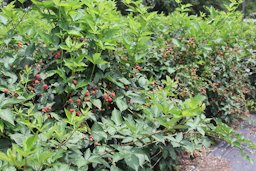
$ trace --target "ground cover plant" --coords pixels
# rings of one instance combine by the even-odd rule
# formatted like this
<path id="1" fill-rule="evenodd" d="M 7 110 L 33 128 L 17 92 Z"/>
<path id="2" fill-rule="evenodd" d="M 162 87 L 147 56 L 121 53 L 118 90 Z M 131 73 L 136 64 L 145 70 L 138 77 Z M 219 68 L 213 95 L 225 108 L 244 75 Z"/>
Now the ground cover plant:
<path id="1" fill-rule="evenodd" d="M 235 11 L 240 2 L 232 1 L 225 12 L 209 8 L 210 15 L 206 17 L 203 13 L 199 16 L 188 15 L 190 4 L 183 5 L 179 2 L 179 6 L 176 11 L 168 16 L 151 12 L 138 1 L 123 1 L 128 8 L 128 15 L 122 15 L 117 9 L 115 1 L 107 0 L 66 0 L 40 1 L 32 0 L 33 5 L 25 9 L 14 9 L 13 3 L 3 7 L 0 13 L 0 59 L 1 71 L 0 88 L 2 92 L 0 96 L 0 170 L 109 170 L 113 171 L 124 170 L 175 170 L 179 152 L 188 151 L 192 156 L 194 151 L 212 145 L 212 137 L 223 139 L 240 150 L 246 158 L 242 145 L 255 148 L 254 144 L 242 137 L 225 124 L 247 111 L 248 99 L 251 103 L 255 97 L 255 60 L 250 52 L 255 48 L 255 25 L 243 22 L 241 13 Z"/>

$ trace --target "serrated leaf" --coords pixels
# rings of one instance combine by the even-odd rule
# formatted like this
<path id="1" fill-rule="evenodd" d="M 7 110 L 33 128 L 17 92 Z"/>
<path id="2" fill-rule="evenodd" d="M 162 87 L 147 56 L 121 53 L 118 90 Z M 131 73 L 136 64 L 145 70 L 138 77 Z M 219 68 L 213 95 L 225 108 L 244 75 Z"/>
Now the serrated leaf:
<path id="1" fill-rule="evenodd" d="M 65 41 L 66 44 L 68 48 L 71 48 L 72 46 L 72 42 L 70 37 L 68 37 Z"/>
<path id="2" fill-rule="evenodd" d="M 36 142 L 38 138 L 38 136 L 37 135 L 33 135 L 33 136 L 28 137 L 25 142 L 26 143 L 23 143 L 26 150 L 28 150 L 32 149 Z"/>
<path id="3" fill-rule="evenodd" d="M 127 109 L 128 107 L 127 103 L 125 99 L 122 98 L 124 97 L 120 97 L 116 99 L 116 104 L 117 106 L 121 112 Z"/>
<path id="4" fill-rule="evenodd" d="M 138 81 L 138 82 L 140 86 L 140 87 L 144 88 L 143 87 L 147 86 L 147 84 L 148 80 L 146 78 L 142 77 L 140 77 Z"/>
<path id="5" fill-rule="evenodd" d="M 99 53 L 95 53 L 93 56 L 93 61 L 95 62 L 100 58 L 101 54 Z"/>
<path id="6" fill-rule="evenodd" d="M 21 103 L 22 102 L 26 101 L 26 99 L 24 98 L 22 99 L 7 99 L 5 100 L 0 104 L 1 108 L 5 108 L 12 105 Z"/>
<path id="7" fill-rule="evenodd" d="M 69 30 L 67 31 L 69 35 L 79 36 L 83 36 L 82 35 L 79 31 L 75 30 Z"/>
<path id="8" fill-rule="evenodd" d="M 93 99 L 92 101 L 93 105 L 97 107 L 99 109 L 101 109 L 102 105 L 102 104 L 101 100 L 97 99 Z"/>
<path id="9" fill-rule="evenodd" d="M 182 134 L 181 132 L 176 135 L 176 140 L 177 142 L 181 142 L 181 141 L 183 138 L 183 132 Z"/>
<path id="10" fill-rule="evenodd" d="M 6 25 L 8 21 L 7 17 L 0 15 L 0 22 L 5 25 Z"/>
<path id="11" fill-rule="evenodd" d="M 138 157 L 134 156 L 136 155 L 131 154 L 129 156 L 128 154 L 125 158 L 125 161 L 128 166 L 137 171 L 139 170 L 139 163 L 140 165 Z"/>
<path id="12" fill-rule="evenodd" d="M 122 77 L 124 78 L 120 78 L 119 81 L 126 85 L 132 84 L 130 82 L 130 80 L 129 82 L 126 78 Z"/>
<path id="13" fill-rule="evenodd" d="M 100 141 L 100 140 L 108 138 L 107 137 L 107 135 L 103 129 L 98 123 L 94 123 L 91 129 L 92 133 L 93 136 L 96 141 Z"/>
<path id="14" fill-rule="evenodd" d="M 18 133 L 17 133 L 10 135 L 11 139 L 13 139 L 17 145 L 18 144 L 19 146 L 23 146 L 22 145 L 26 137 L 22 134 Z"/>
<path id="15" fill-rule="evenodd" d="M 35 51 L 35 44 L 33 43 L 29 45 L 28 45 L 25 51 L 25 55 L 28 56 L 32 56 L 34 51 Z"/>
<path id="16" fill-rule="evenodd" d="M 176 47 L 180 47 L 181 46 L 179 41 L 177 39 L 173 39 L 172 41 L 173 43 Z"/>
<path id="17" fill-rule="evenodd" d="M 9 161 L 10 160 L 6 154 L 2 152 L 0 152 L 0 162 L 1 160 L 4 161 Z"/>
<path id="18" fill-rule="evenodd" d="M 117 167 L 113 165 L 112 165 L 110 169 L 110 171 L 123 171 Z"/>
<path id="19" fill-rule="evenodd" d="M 13 112 L 9 109 L 0 109 L 0 118 L 3 119 L 3 120 L 8 122 L 12 124 L 12 125 L 16 125 L 14 123 L 14 117 Z"/>
<path id="20" fill-rule="evenodd" d="M 122 124 L 122 119 L 121 112 L 115 108 L 114 109 L 112 112 L 111 120 L 115 122 L 115 124 L 119 126 L 120 125 Z"/>

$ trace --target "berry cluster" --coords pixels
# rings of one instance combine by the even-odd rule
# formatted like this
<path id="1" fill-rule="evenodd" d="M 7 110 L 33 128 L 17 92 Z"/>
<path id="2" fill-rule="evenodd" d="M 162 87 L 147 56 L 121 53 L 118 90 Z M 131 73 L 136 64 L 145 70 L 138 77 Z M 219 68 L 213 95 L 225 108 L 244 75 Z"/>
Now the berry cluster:
<path id="1" fill-rule="evenodd" d="M 60 59 L 61 54 L 62 56 L 62 51 L 58 51 L 57 53 L 51 52 L 50 54 L 56 59 Z"/>

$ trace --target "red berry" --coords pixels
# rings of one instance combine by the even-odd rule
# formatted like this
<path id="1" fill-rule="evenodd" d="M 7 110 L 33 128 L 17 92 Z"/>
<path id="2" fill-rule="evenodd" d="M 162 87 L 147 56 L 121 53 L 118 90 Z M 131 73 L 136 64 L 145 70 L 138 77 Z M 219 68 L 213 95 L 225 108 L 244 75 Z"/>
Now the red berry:
<path id="1" fill-rule="evenodd" d="M 33 81 L 36 83 L 34 84 L 39 84 L 41 82 L 38 80 Z"/>
<path id="2" fill-rule="evenodd" d="M 78 99 L 75 101 L 79 104 L 82 102 L 80 101 L 82 100 Z"/>
<path id="3" fill-rule="evenodd" d="M 96 91 L 92 91 L 91 93 L 92 95 L 96 94 Z"/>
<path id="4" fill-rule="evenodd" d="M 50 108 L 46 107 L 42 109 L 43 110 L 41 111 L 46 113 L 50 111 Z"/>
<path id="5" fill-rule="evenodd" d="M 136 63 L 136 68 L 139 72 L 141 70 L 140 66 L 137 64 Z"/>
<path id="6" fill-rule="evenodd" d="M 58 51 L 60 52 L 56 53 L 60 56 L 62 53 L 62 51 Z"/>
<path id="7" fill-rule="evenodd" d="M 36 74 L 36 78 L 38 79 L 42 79 L 41 78 L 40 74 Z"/>
<path id="8" fill-rule="evenodd" d="M 103 97 L 106 101 L 107 100 L 109 96 L 108 95 L 107 93 L 104 93 Z"/>
<path id="9" fill-rule="evenodd" d="M 90 135 L 89 138 L 90 141 L 94 141 L 92 140 L 94 139 L 92 135 Z"/>
<path id="10" fill-rule="evenodd" d="M 77 80 L 73 80 L 73 84 L 75 85 L 79 82 Z"/>
<path id="11" fill-rule="evenodd" d="M 21 47 L 23 46 L 22 42 L 18 42 L 18 46 Z"/>
<path id="12" fill-rule="evenodd" d="M 112 102 L 113 100 L 110 96 L 108 99 L 108 102 Z"/>
<path id="13" fill-rule="evenodd" d="M 8 93 L 10 91 L 7 89 L 1 90 L 5 93 Z"/>
<path id="14" fill-rule="evenodd" d="M 55 59 L 59 59 L 60 57 L 60 55 L 59 54 L 55 54 L 54 57 Z"/>
<path id="15" fill-rule="evenodd" d="M 43 89 L 48 89 L 50 87 L 46 84 L 44 84 L 43 87 Z"/>
<path id="16" fill-rule="evenodd" d="M 74 109 L 69 109 L 69 112 L 72 113 L 76 110 Z"/>
<path id="17" fill-rule="evenodd" d="M 73 103 L 73 99 L 69 99 L 68 102 L 69 103 Z"/>
<path id="18" fill-rule="evenodd" d="M 88 90 L 87 90 L 85 94 L 85 96 L 90 96 L 90 94 Z"/>
<path id="19" fill-rule="evenodd" d="M 80 111 L 76 112 L 76 116 L 80 116 L 82 114 L 79 112 Z"/>
<path id="20" fill-rule="evenodd" d="M 115 92 L 112 92 L 111 95 L 113 97 L 115 97 L 116 96 Z"/>

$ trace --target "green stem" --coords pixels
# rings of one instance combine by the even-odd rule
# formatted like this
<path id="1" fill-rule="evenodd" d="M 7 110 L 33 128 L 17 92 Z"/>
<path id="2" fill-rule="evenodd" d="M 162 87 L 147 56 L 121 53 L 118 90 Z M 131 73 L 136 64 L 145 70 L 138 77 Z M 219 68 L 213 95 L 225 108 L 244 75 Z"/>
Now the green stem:
<path id="1" fill-rule="evenodd" d="M 65 145 L 66 143 L 73 135 L 77 130 L 77 128 L 74 128 L 73 130 L 67 139 L 66 139 L 60 143 L 59 144 L 57 147 L 58 150 L 60 147 Z"/>
<path id="2" fill-rule="evenodd" d="M 93 64 L 93 67 L 92 72 L 90 78 L 91 82 L 95 71 L 95 66 L 97 65 Z"/>

